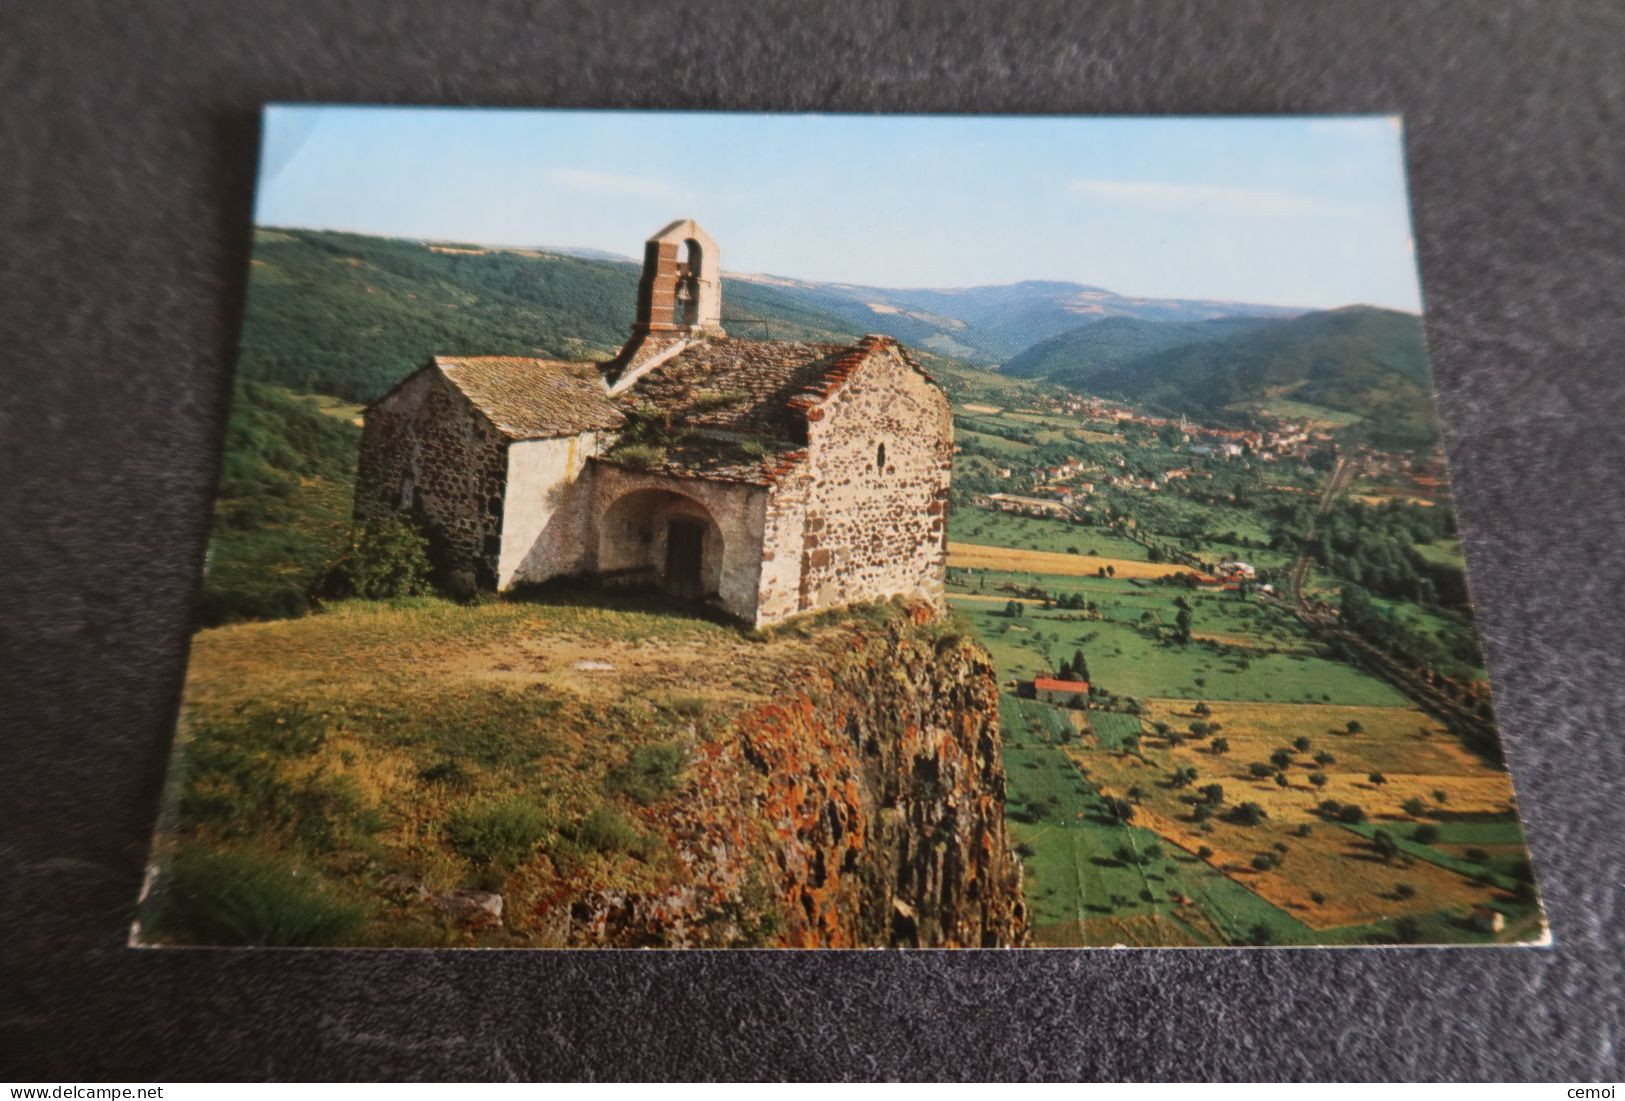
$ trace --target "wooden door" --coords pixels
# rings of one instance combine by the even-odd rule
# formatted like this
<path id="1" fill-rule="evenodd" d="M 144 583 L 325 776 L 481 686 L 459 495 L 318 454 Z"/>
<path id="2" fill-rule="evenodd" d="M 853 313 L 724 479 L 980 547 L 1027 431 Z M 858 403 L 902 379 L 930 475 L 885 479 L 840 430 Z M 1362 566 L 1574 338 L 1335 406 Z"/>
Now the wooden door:
<path id="1" fill-rule="evenodd" d="M 665 578 L 667 589 L 675 595 L 693 600 L 702 596 L 702 559 L 705 528 L 703 524 L 689 519 L 672 519 L 668 523 Z"/>

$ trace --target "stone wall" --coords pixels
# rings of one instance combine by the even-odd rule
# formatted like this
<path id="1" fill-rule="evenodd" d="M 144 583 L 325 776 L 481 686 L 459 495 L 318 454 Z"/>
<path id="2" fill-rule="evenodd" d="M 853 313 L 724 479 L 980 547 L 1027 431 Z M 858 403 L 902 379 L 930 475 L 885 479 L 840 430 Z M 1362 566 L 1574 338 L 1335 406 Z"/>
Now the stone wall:
<path id="1" fill-rule="evenodd" d="M 429 535 L 436 568 L 444 575 L 467 570 L 484 587 L 494 587 L 499 575 L 501 519 L 507 479 L 506 440 L 475 407 L 431 366 L 420 370 L 366 411 L 356 489 L 356 515 L 363 519 L 400 511 L 416 517 Z"/>
<path id="2" fill-rule="evenodd" d="M 587 460 L 601 451 L 613 438 L 590 432 L 564 438 L 514 441 L 507 449 L 507 494 L 501 532 L 501 554 L 497 577 L 497 587 L 505 589 L 518 582 L 538 582 L 556 576 L 580 573 L 592 567 L 594 546 L 592 530 L 590 469 Z"/>
<path id="3" fill-rule="evenodd" d="M 630 471 L 603 462 L 592 464 L 592 507 L 595 547 L 594 568 L 600 571 L 644 570 L 646 580 L 654 580 L 665 563 L 665 521 L 676 515 L 704 517 L 713 527 L 706 540 L 703 573 L 715 583 L 717 601 L 725 611 L 749 623 L 755 622 L 761 565 L 760 556 L 767 491 L 764 487 Z"/>
<path id="4" fill-rule="evenodd" d="M 916 596 L 939 603 L 943 597 L 949 481 L 952 467 L 951 407 L 941 389 L 908 365 L 894 347 L 876 349 L 835 394 L 821 403 L 810 420 L 806 469 L 776 485 L 768 522 L 761 619 L 765 621 L 792 613 L 897 595 Z"/>

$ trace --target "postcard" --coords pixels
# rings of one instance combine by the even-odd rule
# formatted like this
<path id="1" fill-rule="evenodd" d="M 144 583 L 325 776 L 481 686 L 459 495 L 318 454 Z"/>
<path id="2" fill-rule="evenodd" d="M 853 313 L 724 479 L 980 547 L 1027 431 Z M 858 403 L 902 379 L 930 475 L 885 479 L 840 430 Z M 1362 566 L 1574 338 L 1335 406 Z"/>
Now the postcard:
<path id="1" fill-rule="evenodd" d="M 266 111 L 241 347 L 173 757 L 133 944 L 558 948 L 1194 947 L 1545 943 L 1548 938 L 1479 644 L 1433 402 L 1398 118 L 1158 118 L 876 117 L 273 106 Z"/>

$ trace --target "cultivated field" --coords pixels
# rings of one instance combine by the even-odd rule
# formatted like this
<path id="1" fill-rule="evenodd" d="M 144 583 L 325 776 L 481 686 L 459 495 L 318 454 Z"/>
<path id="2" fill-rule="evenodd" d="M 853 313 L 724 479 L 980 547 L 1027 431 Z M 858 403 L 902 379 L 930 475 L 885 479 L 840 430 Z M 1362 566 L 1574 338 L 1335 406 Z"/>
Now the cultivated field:
<path id="1" fill-rule="evenodd" d="M 1085 576 L 1109 570 L 1111 576 L 1126 578 L 1158 578 L 1189 571 L 1188 567 L 1118 558 L 1097 557 L 1005 547 L 988 546 L 951 542 L 949 546 L 948 568 L 1000 570 L 1069 576 Z"/>

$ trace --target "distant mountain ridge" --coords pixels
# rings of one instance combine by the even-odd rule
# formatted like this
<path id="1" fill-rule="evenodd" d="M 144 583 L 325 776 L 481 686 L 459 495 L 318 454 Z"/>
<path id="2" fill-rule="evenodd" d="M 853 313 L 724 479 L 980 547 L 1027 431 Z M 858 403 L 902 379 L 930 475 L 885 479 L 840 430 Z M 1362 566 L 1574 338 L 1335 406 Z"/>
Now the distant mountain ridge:
<path id="1" fill-rule="evenodd" d="M 734 287 L 743 282 L 776 287 L 866 331 L 883 332 L 932 351 L 986 365 L 1002 362 L 1038 342 L 1071 330 L 1088 321 L 1116 317 L 1163 321 L 1192 321 L 1241 317 L 1285 318 L 1308 312 L 1303 308 L 1197 299 L 1158 299 L 1127 296 L 1099 287 L 1062 281 L 1034 281 L 960 288 L 882 288 L 852 284 L 822 283 L 758 274 L 729 275 Z"/>
<path id="2" fill-rule="evenodd" d="M 581 248 L 502 246 L 459 241 L 376 237 L 339 231 L 261 226 L 256 229 L 239 364 L 244 377 L 365 402 L 378 396 L 433 354 L 501 354 L 585 360 L 612 356 L 630 331 L 639 269 L 625 258 Z M 956 289 L 891 289 L 724 272 L 723 324 L 738 336 L 842 342 L 870 332 L 888 334 L 924 351 L 984 365 L 1001 363 L 1039 340 L 1076 328 L 1084 318 L 1117 317 L 1176 320 L 1240 316 L 1289 316 L 1302 311 L 1232 303 L 1132 298 L 1081 284 L 1042 281 Z"/>

